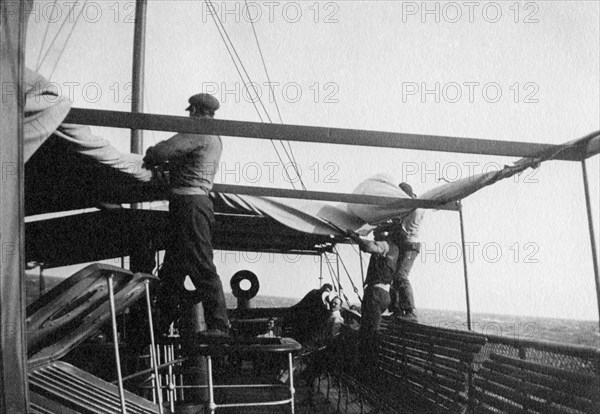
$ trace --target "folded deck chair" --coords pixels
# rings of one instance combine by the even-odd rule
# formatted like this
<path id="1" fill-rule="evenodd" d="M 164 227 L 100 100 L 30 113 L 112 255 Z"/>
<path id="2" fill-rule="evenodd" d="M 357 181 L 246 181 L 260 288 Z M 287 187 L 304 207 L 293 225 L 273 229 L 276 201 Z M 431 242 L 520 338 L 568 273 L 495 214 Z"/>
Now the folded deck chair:
<path id="1" fill-rule="evenodd" d="M 123 412 L 119 387 L 103 380 L 74 366 L 59 360 L 111 319 L 108 278 L 112 276 L 116 313 L 122 311 L 131 305 L 144 294 L 147 280 L 153 276 L 132 273 L 117 267 L 100 264 L 93 264 L 83 269 L 61 283 L 30 305 L 27 309 L 29 387 L 30 391 L 30 413 L 118 413 Z M 128 391 L 124 391 L 126 413 L 159 413 L 158 405 Z M 105 362 L 116 364 L 115 359 Z"/>

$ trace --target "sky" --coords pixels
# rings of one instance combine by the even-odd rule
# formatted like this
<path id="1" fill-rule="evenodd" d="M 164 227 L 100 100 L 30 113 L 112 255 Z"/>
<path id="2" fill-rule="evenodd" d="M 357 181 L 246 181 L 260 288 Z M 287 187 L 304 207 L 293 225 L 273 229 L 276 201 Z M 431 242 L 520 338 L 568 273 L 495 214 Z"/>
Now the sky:
<path id="1" fill-rule="evenodd" d="M 600 129 L 600 3 L 587 1 L 429 2 L 395 1 L 213 1 L 214 6 L 272 121 L 279 122 L 275 100 L 284 123 L 293 124 L 555 144 L 560 144 Z M 552 161 L 475 193 L 463 201 L 471 309 L 477 312 L 598 320 L 598 309 L 580 162 Z M 134 1 L 55 1 L 38 1 L 30 17 L 27 44 L 27 65 L 50 78 L 75 107 L 130 111 Z M 184 116 L 188 97 L 199 92 L 212 92 L 221 102 L 220 119 L 261 121 L 204 1 L 149 1 L 148 10 L 144 112 Z M 443 183 L 511 164 L 514 158 L 296 142 L 291 145 L 305 185 L 310 191 L 349 192 L 361 181 L 381 171 L 411 184 L 418 195 Z M 465 310 L 465 299 L 458 213 L 433 211 L 427 213 L 422 230 L 423 249 L 411 273 L 418 308 Z M 259 276 L 262 294 L 297 297 L 319 285 L 320 265 L 317 259 L 216 251 L 215 260 L 227 291 L 230 277 L 238 270 L 250 269 Z M 224 150 L 216 183 L 292 188 L 281 163 L 270 141 L 224 137 Z M 599 156 L 587 160 L 596 238 L 598 243 Z M 104 128 L 93 128 L 120 149 L 128 152 L 130 132 Z M 360 285 L 359 257 L 350 247 L 341 247 L 342 258 L 356 285 Z M 145 132 L 144 148 L 168 137 L 169 133 Z M 356 300 L 347 277 L 342 271 L 341 282 L 351 302 Z M 271 95 L 259 52 L 264 58 L 273 90 Z M 331 280 L 325 264 L 322 280 Z M 261 51 L 254 38 L 252 20 Z"/>

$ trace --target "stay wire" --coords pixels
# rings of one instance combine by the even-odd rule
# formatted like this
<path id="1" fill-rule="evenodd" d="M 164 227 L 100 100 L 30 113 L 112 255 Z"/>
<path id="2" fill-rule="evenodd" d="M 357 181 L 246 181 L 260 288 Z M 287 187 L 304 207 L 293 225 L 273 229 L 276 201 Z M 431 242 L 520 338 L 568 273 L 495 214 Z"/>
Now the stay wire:
<path id="1" fill-rule="evenodd" d="M 353 242 L 351 242 L 350 245 L 355 253 L 359 256 L 360 265 L 361 273 L 362 286 L 364 286 L 365 282 L 364 268 L 363 263 L 363 257 L 362 252 L 359 247 L 357 250 L 357 245 Z"/>
<path id="2" fill-rule="evenodd" d="M 298 164 L 296 160 L 295 154 L 294 154 L 292 146 L 290 141 L 283 141 L 282 144 L 284 147 L 284 143 L 287 142 L 288 147 L 291 157 L 290 157 L 295 167 L 294 166 L 295 170 Z M 297 174 L 299 178 L 302 185 L 303 190 L 305 190 L 306 192 L 307 189 L 304 184 L 299 173 L 297 170 Z"/>
<path id="3" fill-rule="evenodd" d="M 325 258 L 325 261 L 327 265 L 329 272 L 332 284 L 334 288 L 334 290 L 339 291 L 340 288 L 336 285 L 336 281 L 334 277 L 335 272 L 328 258 L 326 253 L 324 254 Z"/>
<path id="4" fill-rule="evenodd" d="M 339 261 L 341 263 L 344 270 L 350 282 L 354 292 L 361 303 L 362 303 L 362 299 L 359 294 L 359 290 L 358 289 L 354 283 L 346 266 L 339 253 L 339 251 L 336 246 L 335 248 L 334 246 L 334 251 L 335 251 Z"/>
<path id="5" fill-rule="evenodd" d="M 333 270 L 333 266 L 329 261 L 329 260 L 326 255 L 326 259 L 331 273 L 336 275 L 336 278 L 338 286 L 338 292 L 341 296 L 346 302 L 348 306 L 350 306 L 350 302 L 348 298 L 345 293 L 345 291 L 341 283 L 339 273 L 336 273 L 334 269 Z M 338 261 L 340 260 L 339 254 L 335 253 Z"/>
<path id="6" fill-rule="evenodd" d="M 212 0 L 204 0 L 211 12 L 210 13 L 222 39 L 232 60 L 246 91 L 250 94 L 248 87 L 248 83 L 251 85 L 258 100 L 270 123 L 273 123 L 263 103 L 259 96 L 255 86 L 246 70 L 238 53 L 213 5 Z M 271 143 L 282 166 L 285 164 L 273 140 L 271 139 Z M 253 105 L 261 121 L 264 122 L 263 118 L 254 99 L 251 99 Z M 295 189 L 294 183 L 286 169 L 287 168 L 283 168 L 286 175 L 293 188 Z M 247 78 L 248 82 L 245 79 L 240 69 L 240 66 Z M 239 63 L 239 68 L 236 59 L 238 59 Z"/>
<path id="7" fill-rule="evenodd" d="M 228 52 L 236 70 L 245 88 L 245 81 L 232 52 L 229 44 L 225 38 L 224 33 L 223 35 L 224 28 L 220 19 L 216 16 L 216 12 L 212 3 L 210 0 L 204 0 L 207 6 L 212 10 L 210 13 L 213 20 L 221 38 Z M 263 122 L 263 118 L 254 100 L 251 101 L 258 115 L 261 122 Z"/>
<path id="8" fill-rule="evenodd" d="M 212 2 L 212 0 L 204 0 L 212 9 L 211 15 L 212 15 L 214 21 L 218 23 L 222 29 L 224 34 L 232 49 L 235 56 L 240 63 L 240 66 L 249 82 L 254 92 L 256 97 L 262 108 L 269 122 L 272 123 L 272 121 L 259 95 L 257 90 L 248 73 L 229 35 L 216 11 Z M 244 78 L 240 75 L 245 88 L 248 92 L 248 86 L 244 80 Z"/>
<path id="9" fill-rule="evenodd" d="M 279 107 L 273 88 L 267 68 L 260 44 L 257 35 L 255 28 L 254 21 L 251 17 L 250 21 L 256 43 L 259 53 L 263 66 L 267 79 L 269 86 L 269 90 L 273 99 L 276 108 L 280 123 L 283 123 L 281 113 Z M 248 5 L 247 0 L 244 0 L 245 6 L 248 11 Z"/>
<path id="10" fill-rule="evenodd" d="M 269 87 L 269 91 L 272 97 L 278 116 L 280 124 L 284 122 L 283 121 L 280 109 L 273 87 L 262 49 L 259 42 L 253 19 L 250 19 L 250 21 L 254 36 L 261 60 L 265 73 Z M 287 141 L 288 149 L 290 154 L 285 153 L 296 166 L 297 164 L 290 141 Z M 295 168 L 297 174 L 300 180 L 300 182 L 304 190 L 307 190 L 298 172 Z M 247 10 L 248 6 L 247 0 L 244 0 Z M 282 141 L 282 146 L 285 150 L 285 142 Z"/>
<path id="11" fill-rule="evenodd" d="M 70 8 L 69 12 L 65 18 L 62 22 L 53 39 L 46 50 L 43 57 L 42 58 L 36 66 L 35 71 L 38 72 L 42 66 L 52 47 L 57 40 L 67 22 L 72 14 L 74 7 Z"/>
<path id="12" fill-rule="evenodd" d="M 253 84 L 248 74 L 243 65 L 243 63 L 235 50 L 235 47 L 231 41 L 222 22 L 218 16 L 211 0 L 204 0 L 207 5 L 211 10 L 211 15 L 216 26 L 220 36 L 223 41 L 238 74 L 247 92 L 250 94 L 247 84 L 250 83 L 253 87 Z M 264 122 L 263 117 L 254 99 L 250 99 L 261 122 Z M 283 160 L 273 140 L 271 139 L 271 143 L 281 164 L 283 165 Z M 293 182 L 286 169 L 284 167 L 284 170 L 290 182 L 294 188 Z M 248 78 L 248 83 L 246 80 L 240 69 L 240 65 Z M 254 87 L 255 95 L 258 97 L 258 93 Z M 239 67 L 238 65 L 238 61 L 236 61 L 236 56 L 239 61 Z M 263 110 L 267 111 L 262 104 Z M 270 121 L 268 113 L 266 114 Z"/>
<path id="13" fill-rule="evenodd" d="M 273 122 L 257 90 L 255 85 L 247 71 L 234 45 L 214 7 L 212 0 L 204 0 L 207 5 L 210 9 L 213 20 L 217 26 L 222 39 L 226 45 L 227 49 L 245 88 L 251 96 L 248 86 L 249 83 L 253 90 L 253 91 L 269 122 L 273 124 Z M 286 155 L 290 160 L 298 178 L 304 190 L 306 189 L 296 166 L 298 164 L 292 159 L 282 142 L 282 146 Z M 283 167 L 284 165 L 282 158 L 272 139 L 271 141 L 274 149 Z M 292 186 L 295 190 L 294 182 L 285 167 L 284 169 L 285 173 Z M 253 104 L 261 121 L 264 122 L 259 110 L 253 98 L 252 100 Z M 239 61 L 239 64 L 245 75 L 248 81 L 246 81 L 239 68 L 235 58 Z M 254 30 L 255 36 L 256 38 L 256 33 Z M 272 87 L 269 80 L 270 87 Z"/>
<path id="14" fill-rule="evenodd" d="M 52 13 L 48 18 L 49 19 L 46 26 L 43 38 L 41 44 L 39 53 L 36 61 L 35 68 L 37 68 L 41 58 L 49 31 L 50 23 L 51 25 L 50 18 L 52 17 Z M 56 10 L 56 5 L 58 1 L 59 0 L 54 0 L 53 4 L 52 5 L 52 11 Z"/>
<path id="15" fill-rule="evenodd" d="M 48 77 L 49 81 L 51 79 L 65 50 L 66 50 L 67 46 L 77 24 L 79 22 L 82 15 L 84 9 L 89 0 L 86 0 L 83 5 L 74 23 L 71 28 L 63 46 L 49 76 Z"/>
<path id="16" fill-rule="evenodd" d="M 265 73 L 269 87 L 269 91 L 273 100 L 278 116 L 280 123 L 283 123 L 281 112 L 279 106 L 273 87 L 262 49 L 260 45 L 254 23 L 254 19 L 250 18 L 250 22 L 257 47 Z M 288 157 L 293 164 L 294 165 L 294 169 L 297 175 L 303 190 L 307 191 L 304 184 L 297 168 L 296 169 L 297 162 L 290 142 L 287 140 L 287 150 L 284 141 L 280 141 L 282 146 Z M 248 6 L 247 0 L 244 0 L 247 10 Z"/>
<path id="17" fill-rule="evenodd" d="M 358 250 L 355 244 L 356 243 L 350 243 L 350 245 L 355 253 L 359 256 L 360 263 L 361 273 L 362 286 L 364 286 L 365 280 L 362 251 L 361 251 L 359 247 Z"/>
<path id="18" fill-rule="evenodd" d="M 307 190 L 304 184 L 299 171 L 297 167 L 297 164 L 294 157 L 293 158 L 293 152 L 291 157 L 290 154 L 286 148 L 284 142 L 281 140 L 279 140 L 285 153 L 291 164 L 295 172 L 299 182 L 302 188 L 302 190 L 306 191 Z M 291 145 L 289 148 L 291 152 Z M 286 169 L 284 165 L 284 169 L 287 170 L 287 167 Z M 289 178 L 289 173 L 288 176 Z"/>

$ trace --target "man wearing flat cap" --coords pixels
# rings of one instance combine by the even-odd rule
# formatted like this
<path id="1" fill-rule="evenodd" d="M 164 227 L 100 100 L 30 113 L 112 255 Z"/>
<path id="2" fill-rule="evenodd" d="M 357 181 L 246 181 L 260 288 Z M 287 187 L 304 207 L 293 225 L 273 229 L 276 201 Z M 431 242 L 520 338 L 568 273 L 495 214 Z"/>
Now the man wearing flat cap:
<path id="1" fill-rule="evenodd" d="M 159 311 L 160 330 L 181 316 L 188 316 L 195 305 L 202 301 L 207 330 L 206 334 L 213 336 L 228 336 L 229 324 L 222 283 L 213 261 L 212 234 L 214 219 L 213 205 L 209 196 L 222 152 L 222 142 L 220 136 L 186 133 L 178 133 L 172 137 L 148 149 L 144 158 L 145 165 L 154 169 L 168 170 L 170 191 L 169 206 L 171 238 L 167 248 L 163 265 L 159 272 L 160 282 L 157 294 L 157 304 Z M 218 100 L 211 95 L 200 93 L 189 98 L 189 106 L 186 110 L 190 112 L 190 117 L 199 119 L 212 118 L 220 106 Z M 188 276 L 195 287 L 190 290 L 183 285 Z"/>

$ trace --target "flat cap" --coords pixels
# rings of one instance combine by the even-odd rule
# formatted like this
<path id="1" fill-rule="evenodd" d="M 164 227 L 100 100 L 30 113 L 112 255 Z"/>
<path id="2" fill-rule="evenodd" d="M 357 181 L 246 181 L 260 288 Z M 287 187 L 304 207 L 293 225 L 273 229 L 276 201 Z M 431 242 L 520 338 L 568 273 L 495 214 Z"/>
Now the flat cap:
<path id="1" fill-rule="evenodd" d="M 190 105 L 186 110 L 190 110 L 194 106 L 204 108 L 212 111 L 216 111 L 220 108 L 220 104 L 218 100 L 213 96 L 205 93 L 202 93 L 191 96 L 188 101 Z"/>

